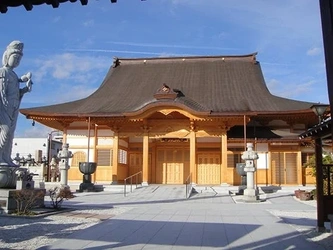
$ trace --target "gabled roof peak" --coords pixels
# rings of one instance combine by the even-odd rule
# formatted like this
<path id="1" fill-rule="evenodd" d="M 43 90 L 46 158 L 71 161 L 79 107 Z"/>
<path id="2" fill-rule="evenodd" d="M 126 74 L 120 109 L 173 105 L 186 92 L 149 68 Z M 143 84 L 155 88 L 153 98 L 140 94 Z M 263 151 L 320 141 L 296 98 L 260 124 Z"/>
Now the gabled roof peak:
<path id="1" fill-rule="evenodd" d="M 252 62 L 256 63 L 256 58 L 257 52 L 254 52 L 254 53 L 242 55 L 230 55 L 208 56 L 191 56 L 161 57 L 157 57 L 135 58 L 116 58 L 118 62 L 121 62 L 127 64 L 138 63 L 142 63 L 147 64 L 145 63 L 175 62 L 179 62 L 183 61 L 185 62 L 194 61 L 192 62 L 199 61 L 215 61 L 219 60 L 223 61 L 236 60 L 243 60 Z"/>
<path id="2" fill-rule="evenodd" d="M 177 96 L 177 92 L 176 92 L 167 85 L 164 83 L 161 88 L 160 87 L 154 95 L 154 98 L 158 100 L 163 99 L 167 99 L 174 100 Z"/>

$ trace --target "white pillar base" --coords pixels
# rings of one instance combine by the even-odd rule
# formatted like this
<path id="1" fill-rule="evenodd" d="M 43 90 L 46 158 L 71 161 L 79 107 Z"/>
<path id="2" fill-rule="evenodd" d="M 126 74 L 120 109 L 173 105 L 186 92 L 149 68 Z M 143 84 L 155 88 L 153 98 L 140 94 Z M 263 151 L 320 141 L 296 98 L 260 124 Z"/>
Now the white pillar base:
<path id="1" fill-rule="evenodd" d="M 63 186 L 68 186 L 68 170 L 66 169 L 60 169 L 60 184 Z"/>
<path id="2" fill-rule="evenodd" d="M 250 189 L 248 188 L 244 190 L 244 200 L 249 202 L 253 202 L 259 200 L 258 192 L 254 189 Z"/>
<path id="3" fill-rule="evenodd" d="M 148 182 L 143 182 L 142 181 L 141 186 L 146 186 L 144 187 L 148 186 Z"/>

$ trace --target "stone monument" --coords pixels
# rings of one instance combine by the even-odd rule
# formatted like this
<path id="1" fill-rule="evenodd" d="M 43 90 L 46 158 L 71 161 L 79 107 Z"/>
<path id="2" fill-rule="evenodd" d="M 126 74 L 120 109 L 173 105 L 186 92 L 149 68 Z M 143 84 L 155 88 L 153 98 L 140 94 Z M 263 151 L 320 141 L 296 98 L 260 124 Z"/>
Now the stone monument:
<path id="1" fill-rule="evenodd" d="M 255 188 L 254 181 L 254 173 L 256 170 L 254 163 L 254 160 L 256 160 L 259 158 L 257 152 L 253 151 L 253 143 L 247 143 L 247 151 L 244 151 L 241 157 L 245 162 L 245 166 L 244 170 L 246 173 L 246 181 L 247 183 L 246 188 L 244 191 L 244 200 L 248 202 L 254 202 L 258 200 L 259 200 L 258 192 Z"/>
<path id="2" fill-rule="evenodd" d="M 55 157 L 52 157 L 50 164 L 51 178 L 51 182 L 55 182 L 59 180 L 58 179 L 60 180 L 60 175 L 59 171 L 58 164 Z"/>
<path id="3" fill-rule="evenodd" d="M 0 140 L 0 188 L 15 188 L 17 179 L 16 172 L 19 166 L 14 163 L 11 158 L 12 145 L 21 101 L 24 94 L 32 90 L 32 74 L 29 72 L 19 78 L 13 69 L 18 66 L 23 55 L 23 43 L 19 41 L 12 41 L 7 47 L 3 55 L 2 62 L 2 66 L 0 69 Z M 24 83 L 25 87 L 20 87 L 21 83 Z"/>

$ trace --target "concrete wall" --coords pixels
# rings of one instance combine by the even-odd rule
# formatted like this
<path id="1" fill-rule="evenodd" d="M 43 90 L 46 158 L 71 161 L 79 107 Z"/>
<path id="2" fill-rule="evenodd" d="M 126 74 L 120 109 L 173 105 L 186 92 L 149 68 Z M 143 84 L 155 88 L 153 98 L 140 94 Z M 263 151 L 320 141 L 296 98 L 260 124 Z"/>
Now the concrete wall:
<path id="1" fill-rule="evenodd" d="M 33 158 L 34 158 L 36 162 L 38 158 L 38 152 L 37 154 L 38 150 L 43 158 L 44 155 L 47 159 L 48 158 L 49 146 L 48 142 L 48 138 L 14 138 L 13 143 L 11 158 L 13 159 L 16 157 L 16 153 L 19 153 L 20 157 L 28 158 L 27 157 L 30 153 L 32 157 Z M 53 155 L 57 155 L 57 153 L 62 147 L 62 142 L 58 141 L 52 140 L 51 152 L 51 156 Z"/>

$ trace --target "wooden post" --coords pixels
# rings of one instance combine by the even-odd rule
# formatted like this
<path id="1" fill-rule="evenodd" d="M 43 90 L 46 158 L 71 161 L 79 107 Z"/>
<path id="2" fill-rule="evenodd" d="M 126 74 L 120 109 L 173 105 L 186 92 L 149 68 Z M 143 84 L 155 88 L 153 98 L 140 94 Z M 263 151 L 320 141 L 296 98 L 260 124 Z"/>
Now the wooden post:
<path id="1" fill-rule="evenodd" d="M 97 162 L 97 153 L 98 137 L 98 126 L 96 123 L 94 126 L 94 148 L 93 161 L 96 162 Z M 93 173 L 92 177 L 94 184 L 96 181 L 96 173 L 98 170 L 98 165 L 97 168 L 95 172 Z"/>
<path id="2" fill-rule="evenodd" d="M 193 121 L 191 121 L 190 124 L 190 166 L 191 182 L 194 184 L 198 183 L 197 182 L 197 178 L 196 159 L 196 139 L 195 126 Z"/>
<path id="3" fill-rule="evenodd" d="M 114 131 L 113 144 L 113 151 L 112 164 L 112 182 L 113 184 L 117 184 L 118 178 L 117 179 L 118 171 L 118 167 L 119 147 L 119 133 L 116 131 Z"/>
<path id="4" fill-rule="evenodd" d="M 87 151 L 87 162 L 90 162 L 90 137 L 91 123 L 91 119 L 92 118 L 88 117 L 88 130 L 87 132 L 88 136 Z"/>
<path id="5" fill-rule="evenodd" d="M 316 185 L 317 205 L 317 231 L 322 232 L 326 231 L 324 224 L 324 216 L 325 218 L 324 211 L 324 205 L 323 200 L 324 196 L 323 191 L 323 176 L 322 155 L 322 139 L 320 138 L 316 138 L 315 141 L 315 147 L 316 167 Z"/>
<path id="6" fill-rule="evenodd" d="M 302 161 L 301 150 L 299 147 L 297 154 L 297 181 L 298 185 L 302 185 L 306 183 L 303 183 L 303 170 Z"/>
<path id="7" fill-rule="evenodd" d="M 63 130 L 63 136 L 62 140 L 63 144 L 66 144 L 67 142 L 67 127 L 64 127 Z"/>
<path id="8" fill-rule="evenodd" d="M 196 184 L 197 182 L 197 177 L 196 160 L 196 136 L 195 131 L 191 130 L 190 133 L 190 171 L 192 180 L 191 180 L 193 184 Z"/>
<path id="9" fill-rule="evenodd" d="M 332 107 L 333 99 L 333 2 L 330 0 L 319 0 L 322 28 L 323 42 L 325 55 L 325 59 L 327 82 L 328 92 L 330 107 L 331 117 L 333 117 L 333 111 Z M 318 230 L 324 230 L 324 217 L 323 184 L 322 157 L 321 138 L 316 138 L 316 170 L 317 198 L 317 222 Z M 331 135 L 333 135 L 333 126 L 331 126 Z"/>
<path id="10" fill-rule="evenodd" d="M 226 183 L 227 183 L 227 164 L 228 166 L 227 157 L 227 131 L 223 131 L 221 137 L 221 169 L 220 174 L 221 184 Z"/>
<path id="11" fill-rule="evenodd" d="M 148 186 L 148 173 L 149 155 L 149 129 L 145 127 L 144 129 L 143 140 L 143 159 L 142 176 L 142 186 Z"/>
<path id="12" fill-rule="evenodd" d="M 328 93 L 330 105 L 332 105 L 333 101 L 333 2 L 330 0 L 319 0 L 321 16 L 322 28 L 322 29 L 324 49 L 325 57 L 326 72 L 327 80 Z M 333 110 L 331 107 L 331 117 L 333 117 Z M 333 125 L 332 127 L 332 135 L 333 133 Z"/>

